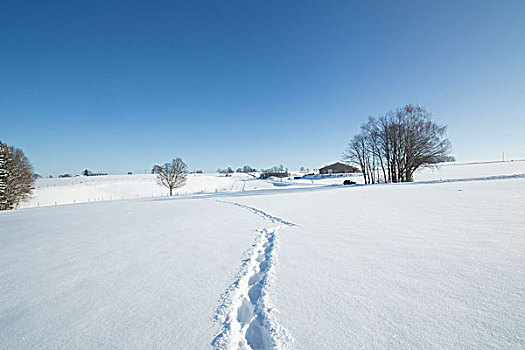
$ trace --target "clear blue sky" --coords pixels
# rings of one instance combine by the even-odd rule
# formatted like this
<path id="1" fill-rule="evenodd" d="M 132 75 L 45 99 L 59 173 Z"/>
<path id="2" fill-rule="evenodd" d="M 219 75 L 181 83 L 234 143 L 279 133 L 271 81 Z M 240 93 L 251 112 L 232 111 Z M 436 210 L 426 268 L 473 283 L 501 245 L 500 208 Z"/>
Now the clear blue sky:
<path id="1" fill-rule="evenodd" d="M 137 172 L 180 155 L 192 169 L 214 170 L 220 167 L 249 165 L 259 168 L 282 164 L 290 168 L 316 168 L 339 159 L 345 145 L 368 115 L 376 115 L 409 103 L 419 104 L 431 111 L 435 120 L 448 125 L 454 154 L 459 161 L 500 159 L 503 150 L 508 158 L 525 158 L 525 1 L 314 1 L 196 1 L 138 2 L 128 1 L 36 1 L 3 1 L 0 6 L 0 140 L 23 149 L 40 174 L 78 173 L 84 168 L 112 173 Z"/>

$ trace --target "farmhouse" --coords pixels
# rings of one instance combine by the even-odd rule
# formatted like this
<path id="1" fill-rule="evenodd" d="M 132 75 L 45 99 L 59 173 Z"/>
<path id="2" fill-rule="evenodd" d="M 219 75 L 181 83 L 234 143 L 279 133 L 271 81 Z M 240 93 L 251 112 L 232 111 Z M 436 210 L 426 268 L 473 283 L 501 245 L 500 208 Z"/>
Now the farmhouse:
<path id="1" fill-rule="evenodd" d="M 358 169 L 354 167 L 340 162 L 336 162 L 336 163 L 329 165 L 319 169 L 319 173 L 322 174 L 326 174 L 345 173 L 354 173 L 358 172 Z"/>

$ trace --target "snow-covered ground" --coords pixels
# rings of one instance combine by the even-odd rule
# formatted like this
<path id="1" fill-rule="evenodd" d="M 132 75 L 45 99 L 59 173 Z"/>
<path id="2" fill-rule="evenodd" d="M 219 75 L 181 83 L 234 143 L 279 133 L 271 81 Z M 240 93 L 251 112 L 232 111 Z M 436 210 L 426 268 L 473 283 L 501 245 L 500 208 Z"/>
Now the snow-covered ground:
<path id="1" fill-rule="evenodd" d="M 515 160 L 517 161 L 498 162 L 462 162 L 442 163 L 438 168 L 423 168 L 415 173 L 415 181 L 422 181 L 435 180 L 476 178 L 513 175 L 525 173 L 525 160 Z"/>
<path id="2" fill-rule="evenodd" d="M 106 193 L 135 193 L 138 189 L 135 178 L 153 186 L 136 195 L 141 198 L 90 203 L 34 208 L 0 213 L 0 348 L 114 348 L 247 349 L 251 348 L 336 349 L 359 348 L 525 348 L 525 162 L 448 164 L 437 170 L 425 169 L 416 175 L 416 183 L 341 187 L 342 178 L 266 181 L 236 175 L 231 178 L 201 175 L 185 190 L 202 193 L 190 196 L 150 198 L 155 179 L 145 175 L 123 176 L 103 185 L 69 184 L 54 180 L 61 185 L 36 188 L 40 198 L 57 198 L 50 188 L 70 199 L 83 190 L 88 197 L 107 184 Z"/>

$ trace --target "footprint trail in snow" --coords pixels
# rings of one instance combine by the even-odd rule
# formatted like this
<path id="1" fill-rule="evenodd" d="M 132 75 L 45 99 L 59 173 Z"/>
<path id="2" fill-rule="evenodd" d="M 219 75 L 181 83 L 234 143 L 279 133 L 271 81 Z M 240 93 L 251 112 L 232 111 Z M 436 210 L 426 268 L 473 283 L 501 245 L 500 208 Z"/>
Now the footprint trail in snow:
<path id="1" fill-rule="evenodd" d="M 242 262 L 241 268 L 235 280 L 221 297 L 220 305 L 216 312 L 215 317 L 221 324 L 221 329 L 212 342 L 215 349 L 285 349 L 291 347 L 292 339 L 286 330 L 277 323 L 268 293 L 273 284 L 275 277 L 276 251 L 278 243 L 278 233 L 280 228 L 284 226 L 297 226 L 292 223 L 264 212 L 258 209 L 234 202 L 218 201 L 222 203 L 232 204 L 248 210 L 276 224 L 274 227 L 259 229 L 255 244 L 245 253 Z"/>

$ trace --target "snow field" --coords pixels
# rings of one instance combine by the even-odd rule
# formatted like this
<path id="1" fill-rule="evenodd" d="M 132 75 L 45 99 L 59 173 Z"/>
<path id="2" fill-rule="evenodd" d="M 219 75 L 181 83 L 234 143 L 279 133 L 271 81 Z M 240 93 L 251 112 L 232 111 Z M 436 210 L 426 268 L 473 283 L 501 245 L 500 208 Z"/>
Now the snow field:
<path id="1" fill-rule="evenodd" d="M 93 349 L 98 348 L 128 349 L 175 348 L 209 349 L 211 341 L 219 331 L 219 324 L 212 321 L 220 296 L 233 281 L 241 263 L 242 252 L 253 243 L 257 233 L 253 231 L 254 227 L 265 228 L 267 223 L 257 216 L 229 205 L 207 200 L 198 201 L 140 202 L 121 201 L 42 208 L 1 213 L 0 236 L 0 349 L 73 348 Z"/>
<path id="2" fill-rule="evenodd" d="M 231 185 L 228 191 L 184 197 L 135 199 L 26 209 L 0 213 L 0 348 L 78 348 L 289 349 L 389 348 L 394 349 L 447 348 L 525 348 L 525 162 L 448 165 L 438 170 L 424 169 L 414 183 L 340 187 L 341 178 L 316 179 L 308 184 L 303 180 L 277 182 L 238 178 L 225 178 Z M 122 186 L 128 194 L 142 187 L 128 184 Z M 64 194 L 75 184 L 61 186 Z M 104 187 L 95 183 L 89 189 Z"/>
<path id="3" fill-rule="evenodd" d="M 280 324 L 294 337 L 296 349 L 391 348 L 401 349 L 434 348 L 521 348 L 525 345 L 525 179 L 502 180 L 449 183 L 356 187 L 306 193 L 278 194 L 271 197 L 238 197 L 238 201 L 290 220 L 300 225 L 280 238 L 278 281 L 272 298 L 279 311 Z"/>

